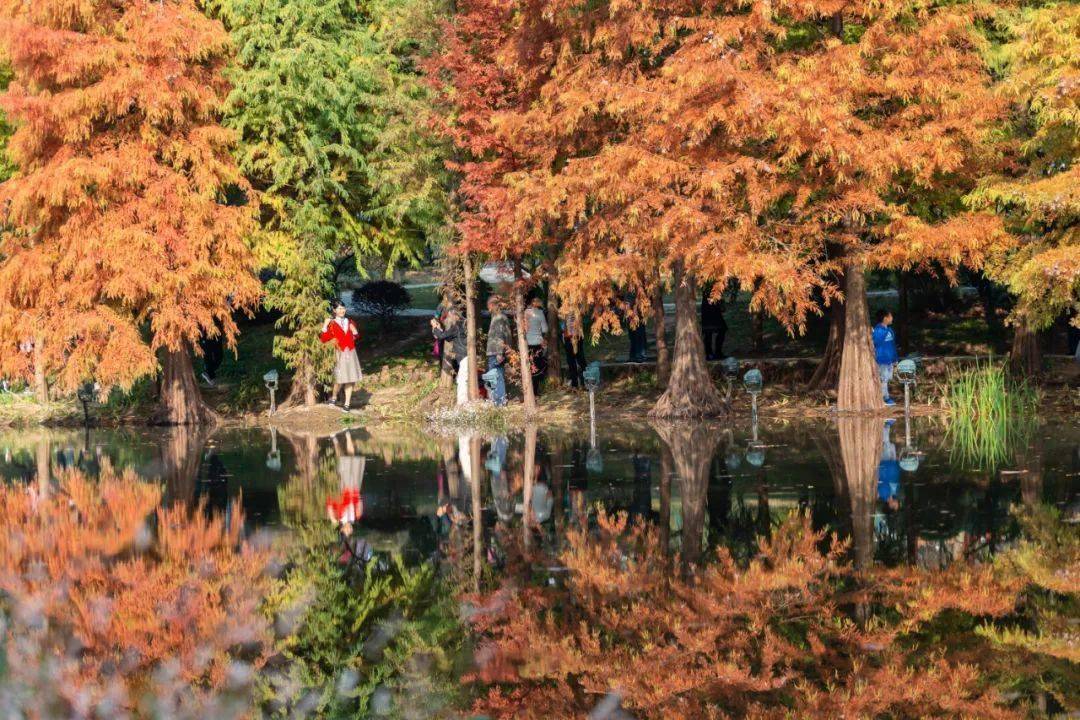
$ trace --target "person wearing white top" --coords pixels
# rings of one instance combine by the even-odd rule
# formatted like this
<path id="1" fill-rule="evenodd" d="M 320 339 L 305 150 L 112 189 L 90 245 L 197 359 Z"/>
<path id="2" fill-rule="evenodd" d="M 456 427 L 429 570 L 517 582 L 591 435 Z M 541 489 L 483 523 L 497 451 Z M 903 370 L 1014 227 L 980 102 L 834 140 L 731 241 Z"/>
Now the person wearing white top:
<path id="1" fill-rule="evenodd" d="M 533 297 L 524 315 L 526 342 L 529 348 L 529 355 L 534 393 L 538 393 L 540 384 L 545 376 L 547 368 L 546 345 L 546 335 L 548 331 L 548 326 L 541 297 Z"/>

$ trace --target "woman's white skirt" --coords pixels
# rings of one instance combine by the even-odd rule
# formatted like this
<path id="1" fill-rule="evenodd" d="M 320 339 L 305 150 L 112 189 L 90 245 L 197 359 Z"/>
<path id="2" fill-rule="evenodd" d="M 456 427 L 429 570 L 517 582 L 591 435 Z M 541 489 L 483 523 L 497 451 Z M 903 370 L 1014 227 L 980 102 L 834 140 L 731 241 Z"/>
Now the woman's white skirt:
<path id="1" fill-rule="evenodd" d="M 340 385 L 351 384 L 359 382 L 362 378 L 362 372 L 355 349 L 339 350 L 337 354 L 336 363 L 334 373 L 334 382 Z"/>

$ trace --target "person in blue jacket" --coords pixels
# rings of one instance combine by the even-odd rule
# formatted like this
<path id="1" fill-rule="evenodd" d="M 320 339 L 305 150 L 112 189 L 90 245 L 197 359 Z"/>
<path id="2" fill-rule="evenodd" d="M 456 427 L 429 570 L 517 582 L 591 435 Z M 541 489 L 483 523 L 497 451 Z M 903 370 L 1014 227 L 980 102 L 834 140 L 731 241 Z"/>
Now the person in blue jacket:
<path id="1" fill-rule="evenodd" d="M 873 329 L 872 337 L 882 390 L 883 397 L 885 404 L 890 406 L 895 404 L 890 396 L 888 385 L 893 375 L 894 367 L 898 359 L 895 336 L 891 327 L 893 316 L 890 310 L 880 310 L 877 315 L 877 323 Z"/>
<path id="2" fill-rule="evenodd" d="M 878 470 L 878 496 L 887 511 L 895 511 L 899 506 L 899 498 L 901 469 L 897 457 L 896 445 L 891 440 L 890 431 L 894 421 L 890 418 L 884 423 L 882 439 L 882 452 Z"/>

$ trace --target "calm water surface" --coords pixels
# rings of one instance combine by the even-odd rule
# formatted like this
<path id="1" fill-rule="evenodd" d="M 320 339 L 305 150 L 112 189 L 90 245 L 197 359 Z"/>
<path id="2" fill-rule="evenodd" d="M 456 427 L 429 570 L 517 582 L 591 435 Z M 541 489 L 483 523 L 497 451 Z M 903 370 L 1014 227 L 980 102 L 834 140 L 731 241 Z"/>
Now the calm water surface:
<path id="1" fill-rule="evenodd" d="M 471 516 L 477 492 L 486 526 L 516 522 L 527 507 L 542 527 L 540 537 L 555 544 L 567 523 L 586 524 L 599 505 L 661 524 L 665 513 L 673 541 L 691 558 L 718 541 L 745 548 L 792 509 L 810 510 L 815 522 L 852 539 L 855 561 L 940 567 L 958 558 L 987 555 L 1015 539 L 1016 529 L 1008 510 L 1013 503 L 1042 501 L 1075 515 L 1080 501 L 1080 428 L 1074 425 L 1041 426 L 1014 449 L 1013 460 L 1000 467 L 967 467 L 945 443 L 940 423 L 918 418 L 890 425 L 865 421 L 846 435 L 828 422 L 701 427 L 691 438 L 678 428 L 670 451 L 656 432 L 599 427 L 594 447 L 588 435 L 537 431 L 531 481 L 527 481 L 525 455 L 532 441 L 524 434 L 478 438 L 434 436 L 425 432 L 345 430 L 333 436 L 295 435 L 261 429 L 225 429 L 210 435 L 179 429 L 0 430 L 0 476 L 7 482 L 52 482 L 68 467 L 95 474 L 107 463 L 164 485 L 167 502 L 206 501 L 210 507 L 225 510 L 233 499 L 240 499 L 249 529 L 284 527 L 295 521 L 325 519 L 351 483 L 359 486 L 361 501 L 356 531 L 377 550 L 400 551 L 417 559 L 436 556 L 450 516 Z"/>

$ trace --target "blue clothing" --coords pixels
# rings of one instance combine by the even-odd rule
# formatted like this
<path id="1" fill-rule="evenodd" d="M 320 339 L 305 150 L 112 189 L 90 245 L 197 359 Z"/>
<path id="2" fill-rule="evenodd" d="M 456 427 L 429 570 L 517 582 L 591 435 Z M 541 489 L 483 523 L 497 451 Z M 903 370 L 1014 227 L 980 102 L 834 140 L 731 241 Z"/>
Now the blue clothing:
<path id="1" fill-rule="evenodd" d="M 883 460 L 879 463 L 878 474 L 878 494 L 881 501 L 886 502 L 898 495 L 900 484 L 901 469 L 898 461 L 895 458 L 890 460 Z"/>
<path id="2" fill-rule="evenodd" d="M 505 406 L 507 402 L 505 383 L 505 372 L 503 364 L 497 355 L 488 355 L 488 370 L 496 370 L 496 379 L 495 386 L 491 392 L 489 398 L 494 405 L 498 407 Z"/>
<path id="3" fill-rule="evenodd" d="M 881 324 L 877 324 L 873 329 L 873 343 L 875 350 L 875 356 L 877 364 L 882 365 L 890 365 L 895 364 L 898 360 L 898 354 L 895 339 L 895 335 L 891 327 Z"/>
<path id="4" fill-rule="evenodd" d="M 887 401 L 891 400 L 888 385 L 892 378 L 894 370 L 894 364 L 879 364 L 878 367 L 879 377 L 882 390 L 883 399 Z"/>

